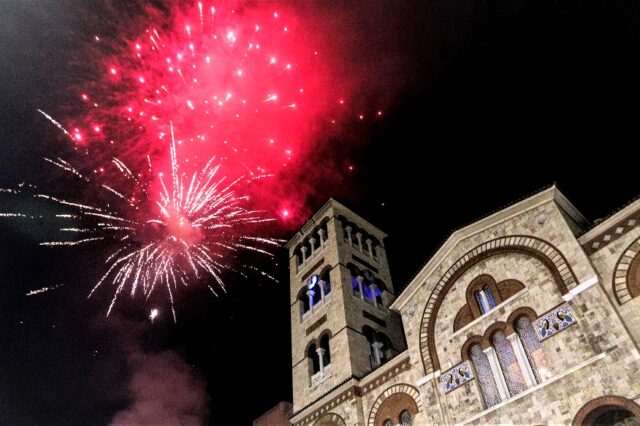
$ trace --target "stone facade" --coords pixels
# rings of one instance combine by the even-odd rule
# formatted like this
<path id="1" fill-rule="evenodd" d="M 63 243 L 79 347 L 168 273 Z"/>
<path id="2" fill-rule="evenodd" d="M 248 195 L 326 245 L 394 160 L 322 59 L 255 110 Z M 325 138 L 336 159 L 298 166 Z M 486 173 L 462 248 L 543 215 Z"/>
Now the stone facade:
<path id="1" fill-rule="evenodd" d="M 253 422 L 253 426 L 279 426 L 286 425 L 291 417 L 293 412 L 291 403 L 283 401 L 262 415 Z"/>
<path id="2" fill-rule="evenodd" d="M 294 399 L 292 425 L 398 425 L 410 418 L 412 424 L 590 424 L 606 416 L 627 421 L 640 413 L 640 380 L 636 379 L 640 366 L 640 265 L 640 199 L 591 229 L 589 223 L 554 186 L 453 233 L 396 299 L 384 251 L 383 233 L 334 200 L 327 203 L 287 245 L 290 251 L 293 376 Z M 321 277 L 330 277 L 331 293 L 312 308 L 305 307 L 301 295 Z M 309 347 L 316 348 L 329 335 L 330 363 L 329 373 L 318 380 L 318 362 L 310 357 Z M 301 250 L 321 228 L 328 237 L 321 248 Z M 385 291 L 363 294 L 359 284 L 377 283 Z M 328 265 L 331 273 L 321 274 Z"/>

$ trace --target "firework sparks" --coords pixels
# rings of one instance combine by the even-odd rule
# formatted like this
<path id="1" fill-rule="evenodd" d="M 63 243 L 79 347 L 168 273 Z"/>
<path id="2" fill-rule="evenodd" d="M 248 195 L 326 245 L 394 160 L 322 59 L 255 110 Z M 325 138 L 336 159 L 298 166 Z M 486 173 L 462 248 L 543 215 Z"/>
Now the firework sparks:
<path id="1" fill-rule="evenodd" d="M 76 98 L 84 113 L 65 123 L 66 127 L 51 117 L 46 117 L 77 145 L 85 147 L 108 146 L 119 157 L 139 169 L 138 162 L 148 155 L 166 155 L 170 120 L 185 138 L 178 141 L 184 155 L 195 160 L 216 157 L 230 176 L 272 174 L 275 178 L 264 184 L 268 188 L 253 197 L 253 204 L 269 209 L 283 201 L 283 179 L 291 179 L 289 170 L 284 176 L 285 168 L 309 153 L 319 132 L 341 119 L 354 119 L 345 104 L 351 79 L 332 75 L 337 58 L 331 56 L 327 41 L 313 30 L 315 24 L 291 9 L 275 10 L 271 2 L 234 2 L 234 8 L 216 7 L 207 2 L 195 2 L 161 11 L 152 8 L 137 22 L 124 24 L 145 30 L 134 35 L 125 27 L 115 33 L 130 34 L 121 38 L 100 37 L 92 52 L 98 65 L 93 75 L 88 76 Z M 305 195 L 300 190 L 286 192 L 291 205 L 301 205 Z M 298 216 L 291 209 L 287 219 Z"/>
<path id="2" fill-rule="evenodd" d="M 170 181 L 165 182 L 163 173 L 159 173 L 161 190 L 156 199 L 148 196 L 147 202 L 155 205 L 146 209 L 144 214 L 135 214 L 143 201 L 131 202 L 132 197 L 125 188 L 113 189 L 116 183 L 93 185 L 111 195 L 111 200 L 101 205 L 91 205 L 36 192 L 34 198 L 45 199 L 68 209 L 73 209 L 74 213 L 55 214 L 56 218 L 78 220 L 83 226 L 61 226 L 60 232 L 87 235 L 80 239 L 40 242 L 41 246 L 76 246 L 99 242 L 114 242 L 118 248 L 106 258 L 106 271 L 91 291 L 89 297 L 106 283 L 116 288 L 106 315 L 110 314 L 119 296 L 127 291 L 132 298 L 140 291 L 147 301 L 157 288 L 165 288 L 175 322 L 176 318 L 174 294 L 194 282 L 206 282 L 206 287 L 217 296 L 216 288 L 225 291 L 224 274 L 235 270 L 235 254 L 241 250 L 250 250 L 268 256 L 273 256 L 267 248 L 277 246 L 283 241 L 250 234 L 246 227 L 274 220 L 264 216 L 264 212 L 247 207 L 247 197 L 235 193 L 240 182 L 249 183 L 264 176 L 255 176 L 248 179 L 240 177 L 232 181 L 222 174 L 221 167 L 212 159 L 199 171 L 189 176 L 181 171 L 173 130 L 170 126 Z M 127 182 L 133 183 L 133 191 L 148 195 L 148 191 L 139 188 L 142 183 L 120 159 L 114 159 L 113 164 Z M 65 160 L 47 161 L 86 184 L 95 183 Z M 58 287 L 46 287 L 29 292 L 29 297 Z M 247 269 L 256 271 L 270 279 L 274 277 L 252 266 L 244 265 Z M 4 213 L 3 217 L 29 217 L 21 213 Z M 12 195 L 22 194 L 21 190 L 2 191 Z"/>

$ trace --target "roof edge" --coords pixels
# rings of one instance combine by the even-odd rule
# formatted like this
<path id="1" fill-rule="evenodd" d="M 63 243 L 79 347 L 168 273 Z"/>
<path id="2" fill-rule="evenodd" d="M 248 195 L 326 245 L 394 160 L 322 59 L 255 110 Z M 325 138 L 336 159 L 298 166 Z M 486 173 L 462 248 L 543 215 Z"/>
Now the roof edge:
<path id="1" fill-rule="evenodd" d="M 391 309 L 398 311 L 403 308 L 412 295 L 420 288 L 420 284 L 439 263 L 455 246 L 460 241 L 483 230 L 500 222 L 504 221 L 525 211 L 546 203 L 559 200 L 566 200 L 566 198 L 558 189 L 555 184 L 552 185 L 501 209 L 487 216 L 469 224 L 452 232 L 444 242 L 412 278 L 407 285 L 390 306 Z M 583 217 L 571 203 L 568 203 L 576 213 Z"/>

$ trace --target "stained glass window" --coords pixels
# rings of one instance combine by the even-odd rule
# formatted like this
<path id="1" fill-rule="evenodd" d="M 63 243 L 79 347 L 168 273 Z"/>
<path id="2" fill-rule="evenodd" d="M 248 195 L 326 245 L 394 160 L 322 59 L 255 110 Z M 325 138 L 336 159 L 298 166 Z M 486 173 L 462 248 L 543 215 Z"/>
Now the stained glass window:
<path id="1" fill-rule="evenodd" d="M 482 292 L 480 291 L 476 291 L 475 294 L 475 298 L 479 308 L 481 314 L 485 313 L 489 310 L 487 305 L 486 302 L 482 296 Z"/>
<path id="2" fill-rule="evenodd" d="M 393 424 L 391 420 L 388 419 L 384 421 L 383 426 L 393 426 Z"/>
<path id="3" fill-rule="evenodd" d="M 356 277 L 355 277 L 352 273 L 351 278 L 352 287 L 354 295 L 360 296 L 360 285 Z"/>
<path id="4" fill-rule="evenodd" d="M 516 330 L 526 354 L 528 361 L 535 376 L 537 382 L 540 383 L 542 382 L 538 368 L 543 366 L 537 366 L 536 357 L 539 362 L 544 361 L 544 354 L 539 340 L 535 332 L 535 330 L 530 320 L 525 316 L 521 316 L 516 322 Z"/>
<path id="5" fill-rule="evenodd" d="M 496 307 L 496 303 L 491 291 L 489 287 L 485 286 L 483 289 L 483 291 L 487 300 L 488 306 L 489 304 L 489 309 Z"/>
<path id="6" fill-rule="evenodd" d="M 399 416 L 401 426 L 412 426 L 412 418 L 411 413 L 407 410 L 405 410 L 400 413 L 400 418 Z"/>
<path id="7" fill-rule="evenodd" d="M 502 370 L 510 395 L 514 396 L 524 391 L 527 387 L 521 370 L 510 342 L 502 331 L 497 331 L 492 338 L 492 344 L 494 348 Z"/>
<path id="8" fill-rule="evenodd" d="M 489 361 L 486 355 L 483 351 L 479 344 L 471 346 L 470 355 L 478 380 L 481 392 L 486 408 L 493 406 L 501 402 L 501 400 L 497 386 L 495 382 Z"/>

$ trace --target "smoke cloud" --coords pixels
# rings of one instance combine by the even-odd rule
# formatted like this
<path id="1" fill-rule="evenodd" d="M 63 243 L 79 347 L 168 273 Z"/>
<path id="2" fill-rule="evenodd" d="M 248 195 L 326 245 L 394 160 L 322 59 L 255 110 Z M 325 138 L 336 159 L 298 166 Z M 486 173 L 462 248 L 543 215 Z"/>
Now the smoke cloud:
<path id="1" fill-rule="evenodd" d="M 132 404 L 125 410 L 118 412 L 111 422 L 111 426 L 145 425 L 166 426 L 173 425 L 181 425 L 185 426 L 205 424 L 208 416 L 208 396 L 206 390 L 206 383 L 200 375 L 178 355 L 172 352 L 164 352 L 153 354 L 144 353 L 140 349 L 131 353 L 128 360 L 132 372 L 128 388 Z"/>

